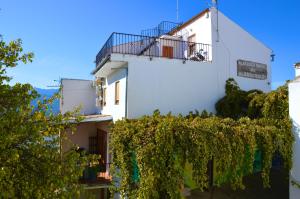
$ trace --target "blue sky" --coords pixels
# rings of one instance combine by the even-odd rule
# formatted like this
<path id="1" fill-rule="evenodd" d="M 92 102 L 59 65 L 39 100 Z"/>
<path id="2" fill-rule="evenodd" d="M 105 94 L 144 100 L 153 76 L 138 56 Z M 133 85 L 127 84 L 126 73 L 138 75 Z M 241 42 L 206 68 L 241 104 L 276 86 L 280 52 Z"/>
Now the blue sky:
<path id="1" fill-rule="evenodd" d="M 33 64 L 21 65 L 14 69 L 9 71 L 9 75 L 14 77 L 14 82 L 28 82 L 37 87 L 45 88 L 56 83 L 52 81 L 62 77 L 92 79 L 90 73 L 95 66 L 94 61 L 97 53 L 112 32 L 121 32 L 139 34 L 141 30 L 153 27 L 163 20 L 176 21 L 176 0 L 25 0 L 0 0 L 0 32 L 6 41 L 22 38 L 25 51 L 31 51 L 35 53 L 35 58 Z M 294 78 L 294 71 L 293 64 L 300 60 L 300 28 L 299 24 L 300 18 L 299 12 L 300 8 L 300 1 L 292 0 L 239 0 L 220 0 L 220 10 L 226 15 L 264 43 L 272 48 L 276 55 L 275 62 L 273 62 L 272 81 L 275 87 L 285 82 L 285 80 Z M 179 0 L 180 10 L 180 21 L 185 21 L 207 7 L 209 0 Z"/>

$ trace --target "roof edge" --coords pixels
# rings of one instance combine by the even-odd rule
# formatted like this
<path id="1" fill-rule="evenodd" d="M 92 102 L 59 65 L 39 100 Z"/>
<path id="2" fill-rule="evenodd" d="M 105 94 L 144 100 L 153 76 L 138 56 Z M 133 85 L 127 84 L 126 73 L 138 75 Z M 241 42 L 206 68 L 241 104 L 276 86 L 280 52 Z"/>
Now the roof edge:
<path id="1" fill-rule="evenodd" d="M 183 29 L 198 19 L 211 10 L 208 8 L 206 8 L 206 9 L 202 11 L 198 14 L 193 17 L 187 21 L 185 22 L 181 25 L 169 33 L 169 35 L 172 35 L 177 32 Z"/>
<path id="2" fill-rule="evenodd" d="M 61 80 L 70 80 L 83 81 L 92 81 L 94 80 L 82 79 L 77 78 L 79 79 L 75 78 L 61 78 Z"/>
<path id="3" fill-rule="evenodd" d="M 220 13 L 228 20 L 235 25 L 240 29 L 246 33 L 255 40 L 267 49 L 271 51 L 271 53 L 274 53 L 274 50 L 268 45 L 263 41 L 259 39 L 250 32 L 243 26 L 241 25 L 236 21 L 222 12 L 223 11 L 218 10 L 216 10 Z M 212 9 L 217 9 L 213 7 L 212 7 Z"/>
<path id="4" fill-rule="evenodd" d="M 103 122 L 113 121 L 113 116 L 109 115 L 82 115 L 82 120 L 78 122 L 78 124 L 86 123 Z M 77 123 L 74 117 L 69 120 L 70 123 Z"/>

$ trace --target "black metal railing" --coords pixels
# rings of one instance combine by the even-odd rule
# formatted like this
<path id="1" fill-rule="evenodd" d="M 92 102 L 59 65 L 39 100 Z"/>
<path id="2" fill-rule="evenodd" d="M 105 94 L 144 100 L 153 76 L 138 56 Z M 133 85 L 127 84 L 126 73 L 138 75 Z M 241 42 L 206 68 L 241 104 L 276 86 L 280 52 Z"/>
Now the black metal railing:
<path id="1" fill-rule="evenodd" d="M 154 28 L 143 30 L 141 31 L 141 35 L 151 37 L 159 37 L 159 36 L 167 34 L 176 29 L 181 25 L 183 24 L 181 23 L 177 23 L 166 21 L 164 21 L 159 24 L 159 25 Z"/>
<path id="2" fill-rule="evenodd" d="M 209 44 L 205 44 L 185 41 L 181 40 L 181 38 L 170 38 L 170 36 L 154 37 L 150 37 L 141 35 L 137 35 L 120 33 L 113 33 L 96 56 L 96 67 L 106 58 L 113 53 L 133 55 L 141 56 L 158 57 L 164 57 L 172 59 L 177 59 L 199 61 L 211 61 L 210 55 L 211 53 L 211 48 Z"/>

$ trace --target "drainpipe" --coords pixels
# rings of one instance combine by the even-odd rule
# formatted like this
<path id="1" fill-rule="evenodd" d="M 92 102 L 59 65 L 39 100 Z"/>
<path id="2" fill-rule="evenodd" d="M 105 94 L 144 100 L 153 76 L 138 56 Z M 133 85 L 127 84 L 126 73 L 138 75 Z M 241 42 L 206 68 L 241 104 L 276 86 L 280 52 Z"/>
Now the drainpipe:
<path id="1" fill-rule="evenodd" d="M 128 64 L 126 69 L 125 67 L 126 73 L 126 84 L 125 99 L 125 117 L 127 120 L 128 116 L 128 98 L 127 100 L 128 96 Z"/>

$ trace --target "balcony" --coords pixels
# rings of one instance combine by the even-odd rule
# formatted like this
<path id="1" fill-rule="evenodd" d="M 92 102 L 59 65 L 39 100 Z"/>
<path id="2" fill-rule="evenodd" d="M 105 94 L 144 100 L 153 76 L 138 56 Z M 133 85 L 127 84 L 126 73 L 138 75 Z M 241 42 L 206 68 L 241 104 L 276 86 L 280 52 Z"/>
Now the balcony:
<path id="1" fill-rule="evenodd" d="M 91 167 L 87 167 L 84 171 L 83 175 L 80 180 L 80 183 L 85 184 L 91 185 L 96 184 L 102 184 L 109 185 L 111 182 L 112 181 L 112 177 L 106 169 L 106 165 L 110 165 L 110 163 L 105 163 L 107 164 L 102 164 L 97 166 Z"/>
<path id="2" fill-rule="evenodd" d="M 120 33 L 112 33 L 112 34 L 99 52 L 96 57 L 96 67 L 102 68 L 101 67 L 110 56 L 110 55 L 114 53 L 128 55 L 144 56 L 153 57 L 162 57 L 172 59 L 189 60 L 203 62 L 211 61 L 210 55 L 211 51 L 209 44 L 197 43 L 193 42 L 183 41 L 181 37 L 177 37 L 168 35 L 162 35 L 158 37 L 153 37 L 149 36 L 128 34 Z"/>

